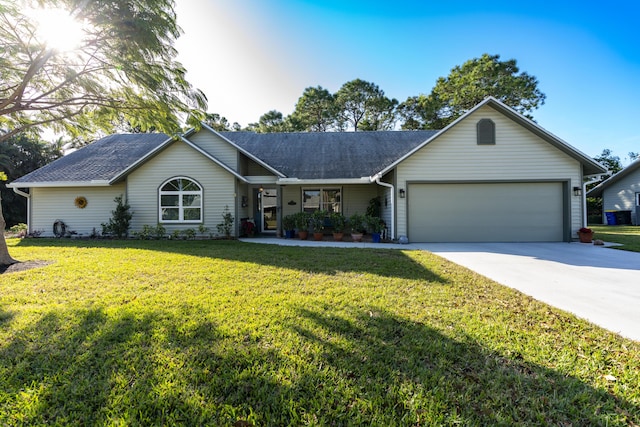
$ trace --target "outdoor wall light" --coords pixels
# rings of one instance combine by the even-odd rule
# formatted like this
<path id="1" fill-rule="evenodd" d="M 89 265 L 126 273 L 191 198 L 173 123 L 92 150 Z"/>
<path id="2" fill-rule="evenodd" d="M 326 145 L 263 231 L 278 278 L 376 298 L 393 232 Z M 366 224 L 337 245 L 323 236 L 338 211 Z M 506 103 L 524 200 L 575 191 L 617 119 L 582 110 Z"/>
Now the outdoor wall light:
<path id="1" fill-rule="evenodd" d="M 575 186 L 577 187 L 573 187 L 573 190 L 574 196 L 581 196 L 582 192 L 582 191 L 581 187 Z"/>
<path id="2" fill-rule="evenodd" d="M 400 189 L 399 192 L 399 197 L 401 198 L 405 198 L 406 194 L 406 191 L 404 189 Z"/>

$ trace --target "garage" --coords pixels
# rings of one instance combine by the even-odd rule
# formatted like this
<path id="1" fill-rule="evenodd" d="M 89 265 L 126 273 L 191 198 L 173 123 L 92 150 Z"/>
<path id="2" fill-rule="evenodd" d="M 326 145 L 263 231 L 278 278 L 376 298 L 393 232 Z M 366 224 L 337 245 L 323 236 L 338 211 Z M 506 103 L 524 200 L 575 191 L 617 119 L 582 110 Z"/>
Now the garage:
<path id="1" fill-rule="evenodd" d="M 566 184 L 562 182 L 484 182 L 480 183 L 409 183 L 407 192 L 408 206 L 408 237 L 411 242 L 533 242 L 564 241 L 568 220 L 565 204 Z"/>

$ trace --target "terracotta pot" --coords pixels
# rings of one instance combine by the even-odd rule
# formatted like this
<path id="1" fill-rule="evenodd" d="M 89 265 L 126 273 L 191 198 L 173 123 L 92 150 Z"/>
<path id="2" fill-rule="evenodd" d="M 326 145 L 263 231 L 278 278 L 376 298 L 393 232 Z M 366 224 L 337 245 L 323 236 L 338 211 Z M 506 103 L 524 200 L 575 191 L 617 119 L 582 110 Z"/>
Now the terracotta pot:
<path id="1" fill-rule="evenodd" d="M 578 232 L 579 237 L 579 241 L 582 243 L 592 243 L 593 235 L 593 233 L 590 233 Z"/>
<path id="2" fill-rule="evenodd" d="M 323 233 L 321 232 L 314 232 L 314 239 L 315 241 L 319 241 L 323 240 Z"/>
<path id="3" fill-rule="evenodd" d="M 342 232 L 334 232 L 333 235 L 334 241 L 342 241 L 344 236 L 344 233 Z"/>
<path id="4" fill-rule="evenodd" d="M 298 231 L 298 235 L 301 240 L 306 240 L 308 237 L 308 231 Z"/>

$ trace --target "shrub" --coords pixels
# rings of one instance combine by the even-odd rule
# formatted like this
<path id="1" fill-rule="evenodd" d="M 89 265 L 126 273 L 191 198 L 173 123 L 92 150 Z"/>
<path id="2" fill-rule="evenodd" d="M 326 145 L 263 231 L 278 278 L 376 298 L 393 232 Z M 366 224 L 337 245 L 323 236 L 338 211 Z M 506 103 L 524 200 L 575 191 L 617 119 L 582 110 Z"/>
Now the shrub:
<path id="1" fill-rule="evenodd" d="M 227 238 L 231 238 L 234 221 L 234 217 L 231 214 L 228 206 L 225 206 L 224 210 L 222 214 L 223 222 L 216 225 L 216 227 L 219 234 L 223 235 Z"/>
<path id="2" fill-rule="evenodd" d="M 338 233 L 342 233 L 344 230 L 346 226 L 346 218 L 339 212 L 331 212 L 329 216 L 333 229 L 334 232 Z"/>
<path id="3" fill-rule="evenodd" d="M 190 228 L 182 230 L 182 232 L 187 240 L 191 240 L 195 239 L 196 234 L 196 230 L 192 228 Z"/>
<path id="4" fill-rule="evenodd" d="M 352 231 L 352 233 L 360 233 L 364 232 L 366 227 L 365 224 L 365 219 L 364 215 L 362 215 L 356 212 L 349 217 L 349 225 Z"/>
<path id="5" fill-rule="evenodd" d="M 115 197 L 116 209 L 112 212 L 112 216 L 108 223 L 101 224 L 103 229 L 103 234 L 111 235 L 116 237 L 119 239 L 126 237 L 130 228 L 130 222 L 134 213 L 130 211 L 130 205 L 123 201 L 122 195 Z"/>

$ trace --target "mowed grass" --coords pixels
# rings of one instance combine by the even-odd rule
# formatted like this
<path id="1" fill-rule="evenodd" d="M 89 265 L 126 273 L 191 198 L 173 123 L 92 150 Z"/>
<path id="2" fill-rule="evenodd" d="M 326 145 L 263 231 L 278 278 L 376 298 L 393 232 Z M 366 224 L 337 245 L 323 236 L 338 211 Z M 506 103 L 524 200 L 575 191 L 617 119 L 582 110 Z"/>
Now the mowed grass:
<path id="1" fill-rule="evenodd" d="M 231 241 L 85 241 L 32 239 L 8 241 L 12 255 L 21 260 L 48 260 L 54 263 L 39 269 L 0 275 L 0 425 L 196 425 L 237 426 L 363 425 L 386 426 L 433 425 L 593 425 L 626 426 L 640 424 L 640 344 L 618 336 L 530 298 L 429 253 L 418 251 L 280 247 Z"/>
<path id="2" fill-rule="evenodd" d="M 617 249 L 640 252 L 640 226 L 618 226 L 596 225 L 590 225 L 589 227 L 593 229 L 595 239 L 600 239 L 609 242 L 619 243 L 624 246 L 614 247 Z"/>

